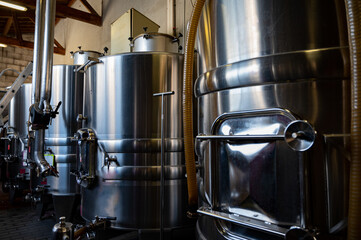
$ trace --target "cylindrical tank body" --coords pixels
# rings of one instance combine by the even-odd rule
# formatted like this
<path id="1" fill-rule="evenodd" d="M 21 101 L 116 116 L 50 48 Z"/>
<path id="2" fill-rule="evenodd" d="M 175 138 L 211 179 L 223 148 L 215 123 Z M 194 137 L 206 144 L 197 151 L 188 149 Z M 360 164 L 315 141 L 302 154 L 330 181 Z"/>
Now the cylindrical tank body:
<path id="1" fill-rule="evenodd" d="M 75 65 L 57 65 L 53 67 L 53 77 L 51 89 L 51 104 L 54 108 L 61 101 L 62 103 L 59 109 L 59 114 L 52 121 L 45 133 L 45 142 L 46 158 L 50 164 L 54 166 L 59 173 L 59 177 L 49 176 L 47 179 L 52 194 L 58 194 L 63 195 L 75 193 L 76 185 L 75 177 L 70 174 L 70 171 L 76 169 L 76 144 L 70 140 L 79 127 L 77 120 L 77 116 L 82 112 L 83 86 L 84 81 L 83 74 L 74 72 L 77 66 Z"/>
<path id="2" fill-rule="evenodd" d="M 114 228 L 131 229 L 156 229 L 160 227 L 160 204 L 161 140 L 161 97 L 153 97 L 154 93 L 174 91 L 174 95 L 166 96 L 164 100 L 165 114 L 164 118 L 165 154 L 165 195 L 164 226 L 167 230 L 185 226 L 188 221 L 186 217 L 187 201 L 181 114 L 183 56 L 179 54 L 150 52 L 152 53 L 134 53 L 117 55 L 100 58 L 101 62 L 87 68 L 84 96 L 84 115 L 87 119 L 82 127 L 94 129 L 97 140 L 97 157 L 95 161 L 96 180 L 92 187 L 82 189 L 82 216 L 89 220 L 97 216 L 117 217 L 112 223 Z"/>
<path id="3" fill-rule="evenodd" d="M 9 125 L 10 131 L 13 130 L 22 140 L 26 140 L 28 134 L 27 123 L 29 119 L 29 110 L 31 103 L 31 99 L 32 83 L 23 84 L 18 91 L 15 96 L 10 102 L 9 109 Z"/>
<path id="4" fill-rule="evenodd" d="M 347 211 L 348 162 L 346 157 L 350 118 L 349 69 L 349 57 L 344 2 L 340 0 L 333 1 L 321 0 L 310 1 L 262 0 L 249 1 L 241 0 L 207 0 L 203 11 L 198 32 L 199 44 L 199 76 L 195 85 L 195 93 L 198 101 L 198 133 L 204 135 L 243 135 L 250 138 L 254 135 L 283 135 L 287 126 L 293 121 L 299 119 L 308 121 L 318 133 L 313 147 L 303 153 L 292 151 L 283 140 L 233 141 L 218 141 L 198 142 L 197 148 L 201 166 L 200 189 L 202 217 L 198 221 L 198 238 L 203 239 L 283 239 L 291 226 L 317 231 L 324 235 L 335 233 L 344 228 Z"/>
<path id="5" fill-rule="evenodd" d="M 161 33 L 143 33 L 145 34 L 141 34 L 134 38 L 133 43 L 133 51 L 136 52 L 148 52 L 150 51 L 163 52 L 178 53 L 179 43 L 179 39 L 173 36 L 167 34 Z"/>
<path id="6" fill-rule="evenodd" d="M 27 181 L 30 180 L 30 170 L 24 166 L 24 160 L 27 156 L 28 130 L 27 123 L 29 119 L 29 109 L 31 104 L 32 92 L 32 84 L 23 84 L 9 104 L 9 118 L 7 138 L 1 139 L 2 147 L 2 154 L 9 160 L 7 164 L 7 183 L 17 190 L 26 189 L 29 187 Z"/>

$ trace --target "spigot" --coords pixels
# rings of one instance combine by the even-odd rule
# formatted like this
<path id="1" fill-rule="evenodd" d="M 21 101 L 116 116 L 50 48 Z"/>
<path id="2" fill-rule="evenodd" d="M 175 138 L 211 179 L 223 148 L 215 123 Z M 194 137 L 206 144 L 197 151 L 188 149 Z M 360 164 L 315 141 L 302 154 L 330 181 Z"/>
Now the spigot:
<path id="1" fill-rule="evenodd" d="M 107 155 L 105 158 L 105 164 L 107 165 L 108 169 L 109 170 L 111 163 L 113 162 L 117 165 L 115 166 L 120 166 L 117 160 L 117 157 L 112 155 L 111 156 Z"/>
<path id="2" fill-rule="evenodd" d="M 76 121 L 79 123 L 82 123 L 82 121 L 86 121 L 87 119 L 88 118 L 82 115 L 83 114 L 78 114 L 77 119 L 76 117 Z"/>

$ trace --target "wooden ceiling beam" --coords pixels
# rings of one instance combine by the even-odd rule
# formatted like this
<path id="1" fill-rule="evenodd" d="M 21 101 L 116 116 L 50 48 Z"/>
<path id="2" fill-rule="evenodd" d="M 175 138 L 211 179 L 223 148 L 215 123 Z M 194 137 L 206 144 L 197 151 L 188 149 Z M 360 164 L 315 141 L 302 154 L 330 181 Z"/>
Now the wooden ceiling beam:
<path id="1" fill-rule="evenodd" d="M 68 2 L 67 6 L 70 7 L 74 4 L 76 0 L 72 0 Z M 57 17 L 55 21 L 55 25 L 59 24 L 58 23 L 61 19 L 62 18 Z"/>
<path id="2" fill-rule="evenodd" d="M 17 17 L 17 14 L 14 10 L 13 13 L 13 21 L 15 32 L 17 39 L 22 46 L 23 40 L 22 35 L 19 25 Z"/>
<path id="3" fill-rule="evenodd" d="M 62 48 L 63 48 L 61 44 L 54 38 L 54 43 L 57 47 Z M 64 48 L 64 50 L 65 50 L 65 49 Z"/>
<path id="4" fill-rule="evenodd" d="M 91 14 L 99 16 L 99 15 L 94 9 L 87 1 L 88 0 L 80 0 L 80 1 L 86 8 Z"/>
<path id="5" fill-rule="evenodd" d="M 102 17 L 89 13 L 66 6 L 61 5 L 57 5 L 57 16 L 70 18 L 73 19 L 91 24 L 98 26 L 102 26 Z"/>
<path id="6" fill-rule="evenodd" d="M 35 11 L 30 9 L 30 10 L 23 12 L 21 11 L 17 12 L 17 16 L 22 18 L 27 18 L 33 14 L 34 14 L 35 17 Z M 2 8 L 0 8 L 0 16 L 3 17 L 7 17 L 5 18 L 12 17 L 12 12 L 9 8 L 9 10 Z"/>
<path id="7" fill-rule="evenodd" d="M 35 43 L 27 41 L 23 41 L 22 44 L 20 43 L 18 39 L 8 37 L 0 36 L 0 42 L 8 45 L 20 47 L 22 48 L 33 49 Z M 63 48 L 58 47 L 54 47 L 54 53 L 62 55 L 65 55 L 65 49 Z"/>
<path id="8" fill-rule="evenodd" d="M 10 16 L 7 21 L 2 34 L 3 36 L 7 36 L 8 33 L 11 27 L 13 20 L 12 16 L 11 18 Z"/>
<path id="9" fill-rule="evenodd" d="M 80 21 L 99 26 L 102 26 L 102 17 L 97 14 L 89 13 L 79 10 L 70 7 L 65 5 L 59 4 L 57 4 L 56 9 L 56 17 L 62 17 L 74 19 Z M 34 9 L 36 8 L 36 1 L 34 0 L 15 0 L 17 1 L 12 1 L 13 3 L 25 6 L 29 8 Z M 90 4 L 89 5 L 91 8 Z"/>

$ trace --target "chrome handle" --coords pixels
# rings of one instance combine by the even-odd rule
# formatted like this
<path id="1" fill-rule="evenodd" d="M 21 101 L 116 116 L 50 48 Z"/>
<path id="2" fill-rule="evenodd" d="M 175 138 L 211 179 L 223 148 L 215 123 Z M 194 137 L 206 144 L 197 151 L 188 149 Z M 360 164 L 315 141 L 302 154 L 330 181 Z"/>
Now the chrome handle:
<path id="1" fill-rule="evenodd" d="M 213 210 L 209 208 L 202 207 L 196 211 L 199 212 L 197 213 L 204 215 L 229 222 L 244 226 L 248 228 L 259 230 L 265 232 L 274 234 L 283 237 L 285 236 L 288 230 L 287 228 L 283 228 L 278 226 L 274 224 L 269 224 L 258 220 L 254 220 L 246 217 L 243 217 L 237 214 L 232 214 L 216 211 Z"/>
<path id="2" fill-rule="evenodd" d="M 75 69 L 74 68 L 74 72 L 78 72 L 82 70 L 87 66 L 90 64 L 95 63 L 99 63 L 101 62 L 98 58 L 88 57 L 88 60 L 82 65 Z"/>
<path id="3" fill-rule="evenodd" d="M 269 134 L 257 135 L 200 135 L 195 138 L 200 141 L 207 140 L 234 141 L 241 142 L 268 142 L 280 140 L 284 140 L 292 150 L 297 151 L 305 151 L 309 149 L 313 144 L 316 138 L 316 132 L 313 128 L 307 121 L 303 120 L 297 120 L 293 121 L 286 127 L 284 135 L 273 135 Z"/>
<path id="4" fill-rule="evenodd" d="M 225 140 L 243 141 L 247 142 L 248 141 L 263 141 L 261 142 L 268 141 L 284 140 L 284 135 L 273 135 L 267 134 L 269 135 L 200 135 L 196 137 L 198 141 L 199 140 L 220 140 L 227 141 Z"/>

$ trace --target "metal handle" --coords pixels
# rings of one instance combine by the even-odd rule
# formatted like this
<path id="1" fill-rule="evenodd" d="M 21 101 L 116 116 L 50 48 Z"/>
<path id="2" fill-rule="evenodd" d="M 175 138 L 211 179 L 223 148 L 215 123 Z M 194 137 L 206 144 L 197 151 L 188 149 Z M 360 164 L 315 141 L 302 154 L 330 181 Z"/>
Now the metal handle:
<path id="1" fill-rule="evenodd" d="M 286 127 L 284 135 L 273 135 L 269 134 L 257 135 L 199 135 L 195 138 L 200 141 L 205 140 L 215 140 L 226 141 L 249 142 L 268 142 L 280 140 L 284 140 L 292 150 L 297 151 L 305 151 L 309 149 L 313 144 L 316 138 L 316 132 L 313 128 L 307 121 L 303 120 L 297 120 L 293 121 Z"/>
<path id="2" fill-rule="evenodd" d="M 282 140 L 284 139 L 284 135 L 271 135 L 267 134 L 269 135 L 200 135 L 196 137 L 198 141 L 199 140 L 220 140 L 227 141 L 225 140 L 242 141 L 246 141 L 244 142 L 253 141 L 263 141 L 261 142 L 268 141 L 266 142 L 271 141 Z"/>
<path id="3" fill-rule="evenodd" d="M 215 211 L 209 208 L 202 207 L 196 211 L 199 212 L 197 213 L 204 215 L 214 218 L 226 221 L 247 227 L 248 228 L 259 230 L 265 232 L 274 234 L 283 237 L 285 236 L 288 230 L 289 229 L 280 227 L 274 224 L 268 224 L 261 221 L 255 220 L 249 218 L 243 217 L 237 214 L 232 214 Z"/>
<path id="4" fill-rule="evenodd" d="M 88 60 L 82 65 L 75 69 L 74 68 L 74 72 L 78 72 L 82 70 L 87 66 L 92 63 L 99 63 L 101 62 L 98 58 L 88 57 Z"/>

